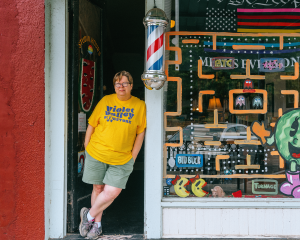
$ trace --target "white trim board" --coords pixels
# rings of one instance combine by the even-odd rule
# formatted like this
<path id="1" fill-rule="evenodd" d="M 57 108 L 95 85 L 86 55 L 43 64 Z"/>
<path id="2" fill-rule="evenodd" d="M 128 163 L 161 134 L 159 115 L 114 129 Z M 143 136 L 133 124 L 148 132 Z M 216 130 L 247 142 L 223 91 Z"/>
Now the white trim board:
<path id="1" fill-rule="evenodd" d="M 45 3 L 45 239 L 54 238 L 63 238 L 66 234 L 66 199 L 67 195 L 66 182 L 67 165 L 66 158 L 66 134 L 67 126 L 66 116 L 67 64 L 67 33 L 66 29 L 67 23 L 67 0 L 46 0 Z"/>
<path id="2" fill-rule="evenodd" d="M 193 209 L 171 208 L 165 208 L 163 211 L 163 238 L 246 238 L 284 238 L 295 238 L 299 239 L 300 231 L 298 217 L 300 213 L 300 209 Z"/>

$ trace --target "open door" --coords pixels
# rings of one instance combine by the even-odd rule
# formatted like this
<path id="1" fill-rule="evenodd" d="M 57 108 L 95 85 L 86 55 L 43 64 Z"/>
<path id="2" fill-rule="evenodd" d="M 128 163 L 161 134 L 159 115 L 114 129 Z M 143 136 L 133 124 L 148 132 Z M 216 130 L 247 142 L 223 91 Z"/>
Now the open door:
<path id="1" fill-rule="evenodd" d="M 67 229 L 68 233 L 77 232 L 80 220 L 79 210 L 84 206 L 90 206 L 92 185 L 86 184 L 82 181 L 82 176 L 84 164 L 84 140 L 87 121 L 96 105 L 103 96 L 103 56 L 102 52 L 103 46 L 103 9 L 106 1 L 96 0 L 69 0 L 69 49 L 68 104 L 68 157 L 68 170 L 67 219 Z"/>

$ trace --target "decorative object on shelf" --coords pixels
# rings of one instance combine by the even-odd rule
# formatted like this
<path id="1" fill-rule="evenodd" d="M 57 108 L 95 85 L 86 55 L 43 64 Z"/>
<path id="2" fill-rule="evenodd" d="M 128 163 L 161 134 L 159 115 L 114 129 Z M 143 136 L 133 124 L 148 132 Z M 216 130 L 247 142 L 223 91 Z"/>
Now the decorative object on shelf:
<path id="1" fill-rule="evenodd" d="M 253 108 L 263 108 L 263 104 L 262 101 L 263 101 L 261 97 L 257 96 L 253 98 L 252 103 Z"/>
<path id="2" fill-rule="evenodd" d="M 165 196 L 171 195 L 170 194 L 170 187 L 169 186 L 165 186 L 163 187 L 164 195 Z"/>
<path id="3" fill-rule="evenodd" d="M 96 63 L 90 60 L 84 59 L 82 57 L 81 61 L 80 74 L 80 85 L 79 104 L 82 111 L 86 113 L 90 111 L 93 104 L 95 86 L 96 68 Z"/>
<path id="4" fill-rule="evenodd" d="M 232 175 L 233 174 L 231 169 L 227 169 L 224 171 L 224 175 Z M 232 180 L 232 178 L 225 178 L 225 180 Z"/>
<path id="5" fill-rule="evenodd" d="M 169 186 L 173 185 L 172 184 L 172 179 L 171 178 L 167 178 L 166 180 L 166 184 Z"/>
<path id="6" fill-rule="evenodd" d="M 240 190 L 237 191 L 232 193 L 233 197 L 236 198 L 241 198 L 242 196 L 242 191 Z"/>
<path id="7" fill-rule="evenodd" d="M 175 165 L 175 158 L 174 160 L 173 156 L 171 156 L 168 161 L 168 164 L 172 169 Z"/>
<path id="8" fill-rule="evenodd" d="M 211 188 L 212 194 L 212 196 L 215 197 L 223 197 L 225 196 L 225 192 L 223 190 L 220 186 L 215 186 L 212 190 Z"/>
<path id="9" fill-rule="evenodd" d="M 274 179 L 255 179 L 257 180 L 252 180 L 252 193 L 255 194 L 273 195 L 277 195 L 278 193 L 278 181 Z"/>
<path id="10" fill-rule="evenodd" d="M 150 90 L 154 89 L 158 90 L 162 88 L 167 78 L 164 72 L 164 33 L 166 26 L 170 23 L 164 11 L 160 9 L 155 7 L 147 12 L 146 16 L 144 17 L 143 22 L 146 28 L 146 36 L 145 70 L 141 77 L 143 81 L 146 88 Z"/>
<path id="11" fill-rule="evenodd" d="M 178 174 L 173 181 L 172 182 L 172 183 L 174 186 L 175 193 L 180 197 L 186 197 L 190 195 L 190 192 L 186 190 L 186 188 L 185 187 L 190 184 L 190 181 L 186 178 L 180 177 Z"/>
<path id="12" fill-rule="evenodd" d="M 253 122 L 251 126 L 251 131 L 258 137 L 262 144 L 265 144 L 271 146 L 275 144 L 280 157 L 288 163 L 289 168 L 286 169 L 286 178 L 287 180 L 282 183 L 280 187 L 280 192 L 285 195 L 289 196 L 293 196 L 295 198 L 300 198 L 300 171 L 297 170 L 300 164 L 300 149 L 298 141 L 300 121 L 300 110 L 298 107 L 297 109 L 293 109 L 286 112 L 278 119 L 276 123 L 274 132 L 265 129 L 264 122 L 260 123 L 257 121 Z"/>
<path id="13" fill-rule="evenodd" d="M 223 70 L 230 69 L 234 69 L 234 57 L 214 57 L 216 58 L 212 58 L 212 69 L 217 70 L 221 69 Z"/>
<path id="14" fill-rule="evenodd" d="M 193 192 L 195 196 L 199 197 L 203 197 L 207 195 L 208 193 L 208 192 L 203 190 L 202 188 L 206 186 L 207 184 L 204 179 L 202 179 L 198 176 L 200 175 L 196 175 L 195 177 L 190 179 L 190 181 L 192 184 L 192 192 Z"/>
<path id="15" fill-rule="evenodd" d="M 260 71 L 263 72 L 280 72 L 285 71 L 285 62 L 284 58 L 261 58 L 260 61 Z"/>
<path id="16" fill-rule="evenodd" d="M 245 101 L 245 97 L 242 95 L 240 95 L 236 97 L 235 104 L 236 107 L 240 106 L 241 107 L 246 105 Z"/>

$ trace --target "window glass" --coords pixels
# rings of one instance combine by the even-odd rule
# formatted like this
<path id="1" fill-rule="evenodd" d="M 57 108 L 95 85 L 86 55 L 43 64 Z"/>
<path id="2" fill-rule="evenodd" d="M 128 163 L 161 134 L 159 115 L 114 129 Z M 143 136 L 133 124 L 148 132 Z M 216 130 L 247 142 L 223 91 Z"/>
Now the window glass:
<path id="1" fill-rule="evenodd" d="M 217 21 L 231 21 L 224 18 L 216 19 L 216 23 L 211 23 L 215 29 L 210 32 L 202 32 L 210 16 L 194 1 L 180 1 L 180 6 L 186 14 L 180 17 L 180 31 L 166 33 L 166 46 L 170 53 L 170 62 L 166 63 L 168 81 L 165 87 L 165 118 L 164 193 L 164 197 L 198 197 L 211 198 L 215 197 L 270 198 L 290 198 L 297 197 L 294 189 L 300 189 L 299 169 L 300 145 L 298 141 L 300 114 L 298 108 L 299 82 L 300 34 L 278 31 L 274 33 L 258 33 L 254 32 L 240 33 L 236 30 L 237 22 L 229 22 L 223 33 L 217 30 Z M 292 177 L 299 182 L 299 186 L 294 186 L 286 177 Z M 229 3 L 240 1 L 228 1 L 220 10 L 226 9 Z M 181 63 L 174 61 L 182 59 Z M 286 188 L 281 187 L 284 182 Z"/>

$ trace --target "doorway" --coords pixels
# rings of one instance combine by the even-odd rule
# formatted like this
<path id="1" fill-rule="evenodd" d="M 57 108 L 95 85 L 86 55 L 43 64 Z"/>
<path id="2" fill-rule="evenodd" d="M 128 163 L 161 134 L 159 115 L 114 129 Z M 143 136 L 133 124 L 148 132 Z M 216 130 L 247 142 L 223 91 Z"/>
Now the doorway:
<path id="1" fill-rule="evenodd" d="M 112 81 L 114 74 L 122 70 L 126 70 L 132 74 L 134 81 L 132 95 L 144 100 L 144 86 L 140 78 L 143 72 L 144 60 L 144 36 L 145 32 L 142 20 L 144 16 L 145 2 L 132 0 L 126 1 L 118 0 L 114 1 L 88 0 L 69 0 L 69 46 L 68 89 L 68 150 L 67 219 L 67 233 L 77 233 L 80 220 L 79 212 L 82 207 L 90 207 L 92 186 L 81 181 L 84 164 L 84 140 L 87 121 L 94 108 L 103 96 L 114 93 Z M 134 170 L 129 179 L 126 187 L 112 204 L 104 212 L 102 220 L 104 234 L 142 234 L 144 230 L 144 148 L 143 146 L 135 164 Z"/>

